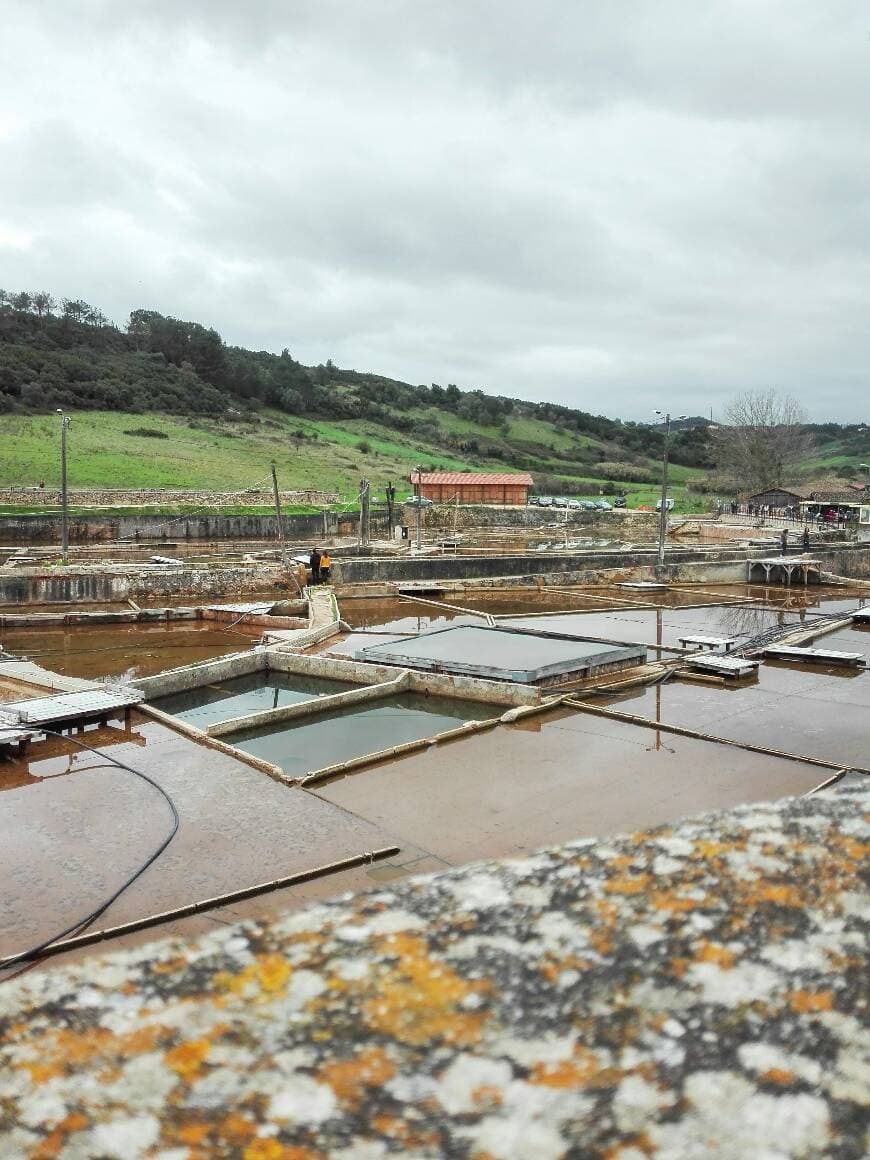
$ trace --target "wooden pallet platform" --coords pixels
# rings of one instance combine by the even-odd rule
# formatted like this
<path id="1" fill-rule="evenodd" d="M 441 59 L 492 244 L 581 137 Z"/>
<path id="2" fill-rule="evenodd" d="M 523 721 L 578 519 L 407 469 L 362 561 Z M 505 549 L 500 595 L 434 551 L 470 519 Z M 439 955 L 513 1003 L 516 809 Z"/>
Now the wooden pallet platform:
<path id="1" fill-rule="evenodd" d="M 699 635 L 686 635 L 678 638 L 681 645 L 686 648 L 693 647 L 700 651 L 710 651 L 715 652 L 720 650 L 726 653 L 730 652 L 737 642 L 738 638 L 734 637 L 722 637 Z"/>
<path id="2" fill-rule="evenodd" d="M 756 674 L 760 664 L 755 661 L 740 657 L 713 655 L 706 653 L 700 653 L 685 658 L 686 665 L 689 669 L 712 674 L 732 679 L 741 679 Z"/>
<path id="3" fill-rule="evenodd" d="M 21 728 L 39 731 L 40 727 L 53 725 L 68 726 L 94 721 L 104 721 L 122 711 L 127 719 L 133 706 L 145 699 L 142 692 L 130 690 L 89 689 L 84 691 L 71 692 L 7 703 L 0 707 L 0 727 Z"/>
<path id="4" fill-rule="evenodd" d="M 862 653 L 855 653 L 795 646 L 779 646 L 773 645 L 763 649 L 763 656 L 773 659 L 830 665 L 839 665 L 857 667 L 865 665 L 865 659 Z"/>

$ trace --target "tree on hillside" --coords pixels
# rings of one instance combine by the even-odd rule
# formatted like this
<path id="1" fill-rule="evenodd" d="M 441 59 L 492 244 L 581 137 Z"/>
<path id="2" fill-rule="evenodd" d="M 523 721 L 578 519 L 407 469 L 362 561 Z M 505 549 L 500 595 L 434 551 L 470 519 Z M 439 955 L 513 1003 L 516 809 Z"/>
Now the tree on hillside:
<path id="1" fill-rule="evenodd" d="M 32 307 L 40 318 L 46 314 L 50 314 L 57 304 L 55 299 L 49 292 L 40 290 L 32 292 L 31 297 Z"/>
<path id="2" fill-rule="evenodd" d="M 735 399 L 725 410 L 726 423 L 713 432 L 713 449 L 716 465 L 722 477 L 739 490 L 755 493 L 774 487 L 793 485 L 802 473 L 813 447 L 812 437 L 806 428 L 806 412 L 795 399 L 772 390 L 747 392 Z"/>

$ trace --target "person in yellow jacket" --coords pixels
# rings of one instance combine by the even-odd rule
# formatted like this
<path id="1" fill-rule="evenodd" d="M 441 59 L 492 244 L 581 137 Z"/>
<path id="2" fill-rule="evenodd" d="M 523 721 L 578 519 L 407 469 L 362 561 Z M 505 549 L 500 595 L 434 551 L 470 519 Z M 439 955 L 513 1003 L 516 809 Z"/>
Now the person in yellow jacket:
<path id="1" fill-rule="evenodd" d="M 327 549 L 321 551 L 320 566 L 320 576 L 323 581 L 328 582 L 330 578 L 330 574 L 331 560 Z"/>

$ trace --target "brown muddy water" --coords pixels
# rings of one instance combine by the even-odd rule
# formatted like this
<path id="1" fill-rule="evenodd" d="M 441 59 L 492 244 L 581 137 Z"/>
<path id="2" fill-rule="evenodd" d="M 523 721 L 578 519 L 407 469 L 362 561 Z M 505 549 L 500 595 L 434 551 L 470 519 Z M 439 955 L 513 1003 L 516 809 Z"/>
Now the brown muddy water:
<path id="1" fill-rule="evenodd" d="M 546 843 L 632 831 L 708 810 L 808 792 L 829 777 L 829 770 L 787 757 L 757 753 L 655 729 L 655 723 L 680 725 L 723 737 L 850 766 L 870 767 L 870 675 L 867 671 L 762 662 L 757 682 L 735 688 L 675 681 L 592 702 L 647 719 L 651 725 L 631 724 L 564 707 L 363 769 L 307 792 L 281 784 L 242 762 L 137 715 L 129 735 L 120 725 L 85 732 L 80 738 L 154 776 L 177 800 L 182 831 L 159 861 L 98 922 L 105 926 L 392 843 L 402 852 L 385 864 L 351 871 L 143 934 L 190 933 L 246 915 L 272 913 L 338 892 L 478 859 L 526 853 Z M 44 937 L 106 896 L 166 831 L 167 806 L 147 785 L 63 740 L 34 744 L 27 759 L 0 761 L 0 953 L 11 953 Z M 749 636 L 778 624 L 810 624 L 815 616 L 857 607 L 863 600 L 849 591 L 768 589 L 741 585 L 652 594 L 655 603 L 613 588 L 455 599 L 456 604 L 512 618 L 509 622 L 649 645 L 651 650 L 675 648 L 682 633 Z M 248 647 L 253 634 L 185 624 L 20 630 L 3 634 L 7 650 L 28 654 L 46 667 L 79 676 L 100 676 L 137 666 L 142 674 Z M 247 737 L 227 737 L 297 773 L 388 746 L 408 736 L 427 737 L 491 708 L 431 702 L 428 707 L 390 702 L 339 714 L 310 718 Z M 404 600 L 347 600 L 340 611 L 357 632 L 324 648 L 331 652 L 366 646 L 392 634 L 461 622 L 467 614 Z M 224 712 L 232 696 L 265 708 L 285 693 L 261 676 L 177 703 L 178 712 Z M 870 630 L 851 626 L 818 640 L 818 647 L 870 653 Z M 286 696 L 320 696 L 320 687 L 294 691 L 288 676 Z"/>
<path id="2" fill-rule="evenodd" d="M 172 668 L 247 650 L 261 636 L 262 628 L 245 629 L 244 624 L 232 629 L 215 627 L 215 622 L 180 621 L 163 624 L 133 624 L 14 629 L 0 631 L 0 641 L 7 652 L 17 656 L 25 656 L 42 667 L 65 675 L 88 679 L 129 674 L 131 678 L 148 676 Z"/>

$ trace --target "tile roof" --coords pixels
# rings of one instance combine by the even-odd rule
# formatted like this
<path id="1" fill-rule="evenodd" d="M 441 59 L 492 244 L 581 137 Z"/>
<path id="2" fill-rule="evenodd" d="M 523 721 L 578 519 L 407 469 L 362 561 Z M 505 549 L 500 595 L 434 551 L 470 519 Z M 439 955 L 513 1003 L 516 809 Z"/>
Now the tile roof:
<path id="1" fill-rule="evenodd" d="M 483 473 L 461 472 L 421 472 L 420 477 L 421 484 L 451 484 L 532 486 L 534 482 L 532 476 L 528 473 Z M 417 472 L 411 472 L 410 479 L 412 483 L 416 480 Z"/>

